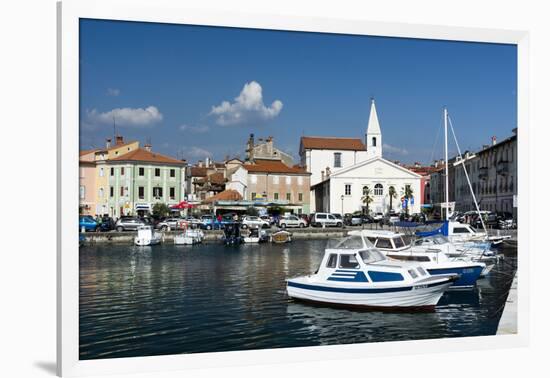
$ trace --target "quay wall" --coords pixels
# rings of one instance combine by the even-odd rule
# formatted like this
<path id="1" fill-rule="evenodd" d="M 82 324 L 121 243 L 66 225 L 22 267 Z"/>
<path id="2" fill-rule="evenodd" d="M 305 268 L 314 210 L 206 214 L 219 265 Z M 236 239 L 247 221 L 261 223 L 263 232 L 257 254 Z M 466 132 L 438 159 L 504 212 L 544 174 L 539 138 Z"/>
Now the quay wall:
<path id="1" fill-rule="evenodd" d="M 85 240 L 84 239 L 85 244 L 106 243 L 133 243 L 134 238 L 138 233 L 133 231 L 119 232 L 114 232 L 91 232 L 83 233 Z M 347 235 L 348 230 L 339 228 L 332 229 L 330 228 L 307 228 L 305 229 L 288 229 L 288 231 L 292 233 L 292 239 L 323 239 L 338 238 Z M 223 235 L 223 232 L 219 230 L 204 230 L 204 242 L 219 242 Z M 167 231 L 161 233 L 163 236 L 163 242 L 167 242 L 172 243 L 175 236 L 181 231 Z"/>

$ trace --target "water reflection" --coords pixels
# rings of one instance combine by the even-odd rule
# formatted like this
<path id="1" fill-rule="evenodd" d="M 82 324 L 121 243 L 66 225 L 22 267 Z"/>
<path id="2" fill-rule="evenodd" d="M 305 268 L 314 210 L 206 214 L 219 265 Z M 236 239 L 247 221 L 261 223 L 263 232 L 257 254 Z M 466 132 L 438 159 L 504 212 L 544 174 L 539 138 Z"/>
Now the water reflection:
<path id="1" fill-rule="evenodd" d="M 197 246 L 162 245 L 148 248 L 118 245 L 100 245 L 84 247 L 80 250 L 80 359 L 173 354 L 379 341 L 417 339 L 494 334 L 516 262 L 513 258 L 497 266 L 474 292 L 446 292 L 435 312 L 415 314 L 364 312 L 315 306 L 288 300 L 284 284 L 287 278 L 314 272 L 323 256 L 324 241 L 297 240 L 285 245 L 261 244 L 229 248 L 216 244 Z"/>

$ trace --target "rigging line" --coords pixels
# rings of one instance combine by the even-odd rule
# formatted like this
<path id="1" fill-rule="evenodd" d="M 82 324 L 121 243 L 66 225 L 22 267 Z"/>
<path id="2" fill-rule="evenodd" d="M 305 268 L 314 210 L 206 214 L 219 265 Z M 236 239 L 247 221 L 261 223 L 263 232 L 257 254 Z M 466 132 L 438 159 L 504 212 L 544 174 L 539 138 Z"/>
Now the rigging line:
<path id="1" fill-rule="evenodd" d="M 450 116 L 447 115 L 448 120 L 451 130 L 457 149 L 458 154 L 460 157 L 460 161 L 464 171 L 465 176 L 467 180 L 468 185 L 476 207 L 477 212 L 483 228 L 488 239 L 488 232 L 484 221 L 480 211 L 478 202 L 472 187 L 471 183 L 462 155 L 452 123 Z"/>
<path id="2" fill-rule="evenodd" d="M 432 149 L 431 156 L 429 163 L 431 164 L 434 160 L 435 148 L 439 139 L 439 136 L 442 128 L 442 124 L 441 123 L 437 129 L 437 132 Z"/>

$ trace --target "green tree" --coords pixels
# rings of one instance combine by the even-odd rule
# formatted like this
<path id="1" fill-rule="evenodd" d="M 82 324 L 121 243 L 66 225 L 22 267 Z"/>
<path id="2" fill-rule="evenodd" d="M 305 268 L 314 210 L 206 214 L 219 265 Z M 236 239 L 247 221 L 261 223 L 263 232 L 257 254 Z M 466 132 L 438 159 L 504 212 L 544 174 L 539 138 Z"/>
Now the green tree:
<path id="1" fill-rule="evenodd" d="M 362 202 L 366 208 L 366 213 L 368 216 L 369 212 L 369 204 L 373 202 L 372 192 L 370 188 L 368 186 L 364 186 L 363 189 L 363 195 L 361 199 Z"/>
<path id="2" fill-rule="evenodd" d="M 154 217 L 158 218 L 166 216 L 170 214 L 170 209 L 165 203 L 161 203 L 159 202 L 154 204 L 152 208 L 152 212 Z"/>
<path id="3" fill-rule="evenodd" d="M 396 198 L 397 198 L 397 193 L 394 186 L 390 186 L 388 189 L 388 193 L 390 202 L 388 211 L 394 210 L 393 209 L 393 199 Z"/>
<path id="4" fill-rule="evenodd" d="M 246 214 L 252 216 L 258 216 L 259 212 L 257 211 L 259 210 L 252 206 L 248 206 L 246 210 Z"/>
<path id="5" fill-rule="evenodd" d="M 405 186 L 402 190 L 402 197 L 406 199 L 405 204 L 406 204 L 405 209 L 405 213 L 408 217 L 409 213 L 408 210 L 410 201 L 413 197 L 413 191 L 410 185 L 405 185 Z"/>

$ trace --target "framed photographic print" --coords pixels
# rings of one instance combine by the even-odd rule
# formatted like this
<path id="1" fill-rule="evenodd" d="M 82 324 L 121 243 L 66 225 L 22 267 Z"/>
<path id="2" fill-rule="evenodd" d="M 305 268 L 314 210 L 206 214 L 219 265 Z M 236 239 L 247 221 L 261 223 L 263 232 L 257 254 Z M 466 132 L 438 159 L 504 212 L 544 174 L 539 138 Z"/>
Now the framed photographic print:
<path id="1" fill-rule="evenodd" d="M 527 333 L 527 249 L 524 184 L 526 178 L 528 129 L 526 84 L 528 37 L 526 32 L 378 23 L 353 20 L 319 19 L 206 11 L 145 3 L 117 1 L 107 4 L 84 1 L 63 3 L 58 6 L 59 65 L 58 116 L 59 203 L 58 266 L 58 374 L 69 375 L 139 372 L 310 360 L 356 358 L 364 356 L 490 348 L 525 345 Z"/>

